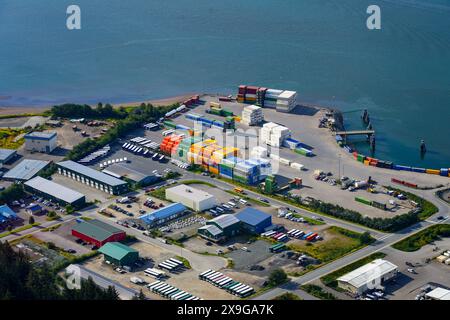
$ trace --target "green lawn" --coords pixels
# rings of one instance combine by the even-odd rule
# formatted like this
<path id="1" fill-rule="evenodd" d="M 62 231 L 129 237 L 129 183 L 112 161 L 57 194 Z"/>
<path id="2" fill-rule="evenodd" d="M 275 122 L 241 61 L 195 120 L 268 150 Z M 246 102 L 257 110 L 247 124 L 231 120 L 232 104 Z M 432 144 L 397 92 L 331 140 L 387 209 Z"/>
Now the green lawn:
<path id="1" fill-rule="evenodd" d="M 396 249 L 407 252 L 411 252 L 416 251 L 426 245 L 443 237 L 450 237 L 450 224 L 438 224 L 427 228 L 407 238 L 396 243 L 392 246 Z"/>
<path id="2" fill-rule="evenodd" d="M 310 284 L 306 285 L 304 285 L 300 287 L 301 289 L 315 297 L 316 297 L 322 300 L 338 300 L 334 295 L 330 293 L 325 291 L 324 289 L 319 286 Z"/>
<path id="3" fill-rule="evenodd" d="M 39 223 L 34 223 L 33 225 L 29 224 L 19 228 L 13 229 L 15 230 L 5 232 L 1 234 L 0 233 L 0 238 L 2 238 L 10 235 L 16 233 L 27 230 L 33 227 L 38 226 L 41 224 Z"/>
<path id="4" fill-rule="evenodd" d="M 358 250 L 368 244 L 361 241 L 361 234 L 338 227 L 334 226 L 325 229 L 322 233 L 324 240 L 319 241 L 312 243 L 304 241 L 299 243 L 287 245 L 290 249 L 298 252 L 302 252 L 319 260 L 323 263 L 327 263 L 354 251 Z"/>

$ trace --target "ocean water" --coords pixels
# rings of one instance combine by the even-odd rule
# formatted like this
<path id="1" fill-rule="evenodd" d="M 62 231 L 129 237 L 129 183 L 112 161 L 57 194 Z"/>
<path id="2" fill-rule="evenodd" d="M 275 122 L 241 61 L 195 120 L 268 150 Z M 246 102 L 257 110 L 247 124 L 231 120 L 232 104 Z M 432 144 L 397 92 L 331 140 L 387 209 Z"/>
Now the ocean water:
<path id="1" fill-rule="evenodd" d="M 0 0 L 0 106 L 38 106 L 69 102 L 89 103 L 106 102 L 125 102 L 167 97 L 190 92 L 235 93 L 238 84 L 252 84 L 275 88 L 297 90 L 301 101 L 340 108 L 344 113 L 348 129 L 362 128 L 359 110 L 368 108 L 377 136 L 376 157 L 402 164 L 438 168 L 450 165 L 450 0 L 408 0 L 376 1 L 382 12 L 382 30 L 370 31 L 366 28 L 366 7 L 376 2 L 361 0 L 221 0 L 127 0 Z M 71 4 L 80 5 L 82 12 L 82 30 L 69 32 L 66 28 L 66 7 Z M 428 152 L 422 160 L 418 151 L 421 138 L 426 141 Z M 368 152 L 365 143 L 357 143 L 363 152 Z"/>

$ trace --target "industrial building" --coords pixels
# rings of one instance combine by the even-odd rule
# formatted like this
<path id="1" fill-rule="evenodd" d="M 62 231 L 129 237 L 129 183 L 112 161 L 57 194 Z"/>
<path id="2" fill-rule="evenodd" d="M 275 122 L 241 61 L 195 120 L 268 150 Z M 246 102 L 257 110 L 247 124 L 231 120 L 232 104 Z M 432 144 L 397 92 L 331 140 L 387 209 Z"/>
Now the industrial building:
<path id="1" fill-rule="evenodd" d="M 136 250 L 119 242 L 108 242 L 99 249 L 98 251 L 104 255 L 104 260 L 116 266 L 132 266 L 139 258 L 139 252 Z"/>
<path id="2" fill-rule="evenodd" d="M 49 161 L 45 161 L 28 159 L 25 159 L 22 161 L 13 168 L 6 173 L 3 177 L 4 180 L 15 181 L 21 182 L 31 179 L 37 175 L 41 171 L 47 167 L 50 163 Z"/>
<path id="3" fill-rule="evenodd" d="M 427 293 L 426 293 L 425 297 L 431 300 L 446 300 L 446 301 L 450 300 L 450 290 L 438 287 Z"/>
<path id="4" fill-rule="evenodd" d="M 151 184 L 156 182 L 159 178 L 154 174 L 147 174 L 143 172 L 131 168 L 124 164 L 120 163 L 110 165 L 107 169 L 102 170 L 102 172 L 109 175 L 119 179 L 123 179 L 129 181 L 130 183 L 138 185 L 142 187 L 147 186 Z"/>
<path id="5" fill-rule="evenodd" d="M 153 228 L 157 226 L 161 225 L 179 217 L 185 214 L 187 207 L 180 203 L 175 203 L 159 209 L 153 212 L 142 215 L 139 219 L 142 222 L 149 228 Z"/>
<path id="6" fill-rule="evenodd" d="M 57 203 L 63 206 L 70 205 L 76 208 L 80 208 L 85 205 L 86 201 L 85 199 L 85 195 L 49 180 L 45 179 L 38 176 L 24 183 L 24 189 L 29 192 L 37 195 L 46 199 Z"/>
<path id="7" fill-rule="evenodd" d="M 109 242 L 115 242 L 122 241 L 126 239 L 126 233 L 123 231 L 111 225 L 98 220 L 84 220 L 82 221 L 77 221 L 77 223 L 72 229 L 72 235 L 84 241 L 92 244 L 99 248 L 105 244 Z"/>
<path id="8" fill-rule="evenodd" d="M 165 189 L 165 195 L 168 200 L 181 203 L 192 210 L 200 212 L 215 207 L 217 204 L 217 199 L 212 195 L 204 191 L 196 189 L 184 184 Z"/>
<path id="9" fill-rule="evenodd" d="M 29 151 L 39 152 L 46 153 L 51 153 L 57 146 L 57 133 L 55 132 L 48 133 L 40 132 L 32 132 L 24 136 L 25 142 L 25 149 Z"/>
<path id="10" fill-rule="evenodd" d="M 356 295 L 361 294 L 371 289 L 381 288 L 384 283 L 397 276 L 398 272 L 398 267 L 387 260 L 377 259 L 337 279 L 339 287 Z"/>
<path id="11" fill-rule="evenodd" d="M 0 206 L 0 227 L 4 227 L 4 226 L 9 224 L 17 219 L 17 215 L 7 204 Z"/>
<path id="12" fill-rule="evenodd" d="M 0 148 L 0 167 L 1 169 L 3 165 L 9 162 L 14 158 L 15 158 L 17 154 L 16 150 L 6 149 Z"/>
<path id="13" fill-rule="evenodd" d="M 206 225 L 198 229 L 199 235 L 209 240 L 215 241 L 217 242 L 234 236 L 240 233 L 240 221 L 234 215 L 230 214 L 224 214 L 206 222 Z"/>
<path id="14" fill-rule="evenodd" d="M 252 208 L 247 208 L 242 211 L 236 214 L 236 218 L 240 221 L 242 230 L 248 233 L 257 234 L 263 233 L 266 229 L 272 225 L 272 217 L 268 214 L 256 209 Z"/>
<path id="15" fill-rule="evenodd" d="M 113 195 L 119 195 L 123 193 L 128 191 L 128 184 L 124 181 L 93 169 L 77 163 L 73 161 L 64 161 L 58 163 L 58 173 L 88 185 L 92 187 Z"/>

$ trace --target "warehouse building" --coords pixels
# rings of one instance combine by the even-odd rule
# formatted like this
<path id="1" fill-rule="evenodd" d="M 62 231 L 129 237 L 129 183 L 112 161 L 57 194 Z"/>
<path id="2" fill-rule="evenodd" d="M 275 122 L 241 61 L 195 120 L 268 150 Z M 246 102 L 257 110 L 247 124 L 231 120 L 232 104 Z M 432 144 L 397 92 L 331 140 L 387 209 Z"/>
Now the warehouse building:
<path id="1" fill-rule="evenodd" d="M 37 215 L 42 213 L 43 212 L 43 208 L 38 204 L 32 203 L 26 207 L 26 212 L 31 215 Z"/>
<path id="2" fill-rule="evenodd" d="M 79 221 L 72 229 L 72 235 L 84 241 L 92 244 L 99 248 L 105 244 L 109 242 L 113 242 L 124 241 L 126 238 L 126 233 L 123 231 L 111 225 L 98 220 L 88 220 L 84 221 Z"/>
<path id="3" fill-rule="evenodd" d="M 426 293 L 425 297 L 431 300 L 442 300 L 449 301 L 450 299 L 450 290 L 438 287 L 427 293 Z"/>
<path id="4" fill-rule="evenodd" d="M 242 211 L 236 214 L 236 218 L 240 221 L 242 230 L 248 233 L 255 234 L 259 234 L 264 232 L 266 228 L 270 227 L 272 224 L 272 217 L 268 214 L 256 209 L 252 208 L 247 208 Z"/>
<path id="5" fill-rule="evenodd" d="M 32 132 L 24 136 L 25 142 L 25 149 L 29 151 L 39 152 L 46 153 L 50 153 L 56 148 L 57 144 L 57 133 L 55 132 L 48 133 L 42 132 Z"/>
<path id="6" fill-rule="evenodd" d="M 17 219 L 17 214 L 7 205 L 3 205 L 1 206 L 0 207 L 0 227 L 4 228 L 7 225 L 13 222 Z"/>
<path id="7" fill-rule="evenodd" d="M 127 180 L 133 184 L 143 187 L 143 186 L 147 186 L 151 184 L 156 182 L 159 178 L 154 174 L 149 175 L 145 173 L 129 167 L 122 163 L 119 163 L 111 165 L 106 169 L 102 170 L 103 173 L 107 174 L 116 178 L 121 179 Z"/>
<path id="8" fill-rule="evenodd" d="M 383 284 L 397 276 L 398 272 L 398 267 L 387 260 L 377 259 L 337 279 L 339 287 L 356 295 L 359 295 L 371 289 L 382 288 Z"/>
<path id="9" fill-rule="evenodd" d="M 183 216 L 186 212 L 186 208 L 183 204 L 179 203 L 175 203 L 159 209 L 153 212 L 142 215 L 139 220 L 145 224 L 148 229 L 153 228 L 159 226 L 179 217 Z"/>
<path id="10" fill-rule="evenodd" d="M 38 176 L 24 183 L 24 189 L 29 192 L 37 195 L 46 199 L 57 203 L 63 206 L 70 205 L 76 208 L 80 208 L 84 206 L 86 202 L 85 195 L 49 180 L 48 180 Z"/>
<path id="11" fill-rule="evenodd" d="M 44 161 L 28 159 L 25 159 L 17 165 L 6 173 L 3 177 L 3 179 L 11 181 L 16 181 L 20 182 L 29 180 L 36 176 L 41 171 L 47 167 L 51 163 L 48 161 Z"/>
<path id="12" fill-rule="evenodd" d="M 3 165 L 13 161 L 12 160 L 17 156 L 17 154 L 16 150 L 6 149 L 0 148 L 0 167 L 1 169 Z"/>
<path id="13" fill-rule="evenodd" d="M 133 266 L 135 262 L 137 262 L 139 258 L 139 252 L 136 250 L 130 247 L 118 242 L 108 242 L 99 249 L 98 251 L 104 255 L 104 260 L 116 266 Z"/>
<path id="14" fill-rule="evenodd" d="M 119 195 L 123 193 L 128 191 L 128 184 L 124 181 L 93 169 L 77 163 L 73 161 L 64 161 L 58 163 L 58 173 L 88 185 L 92 187 L 113 195 Z"/>
<path id="15" fill-rule="evenodd" d="M 166 198 L 171 201 L 181 203 L 192 210 L 200 212 L 214 207 L 217 205 L 217 201 L 215 197 L 208 193 L 191 187 L 183 184 L 168 188 L 167 188 L 165 192 Z"/>
<path id="16" fill-rule="evenodd" d="M 206 225 L 198 229 L 199 235 L 206 239 L 211 240 L 216 242 L 221 241 L 239 234 L 240 230 L 240 224 L 238 219 L 234 215 L 230 214 L 224 214 L 206 222 Z"/>
<path id="17" fill-rule="evenodd" d="M 215 242 L 220 242 L 226 240 L 226 238 L 223 231 L 215 225 L 211 224 L 210 225 L 206 225 L 199 228 L 198 230 L 198 234 L 204 238 Z"/>

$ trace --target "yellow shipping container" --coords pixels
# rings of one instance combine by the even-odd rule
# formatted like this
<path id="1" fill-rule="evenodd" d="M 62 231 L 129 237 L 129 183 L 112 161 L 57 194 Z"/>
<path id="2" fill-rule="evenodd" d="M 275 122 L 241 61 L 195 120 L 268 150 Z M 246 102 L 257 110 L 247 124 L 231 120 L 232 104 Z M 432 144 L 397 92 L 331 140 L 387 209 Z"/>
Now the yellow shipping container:
<path id="1" fill-rule="evenodd" d="M 440 175 L 440 170 L 432 169 L 426 169 L 426 173 L 429 174 Z"/>
<path id="2" fill-rule="evenodd" d="M 222 109 L 222 107 L 220 103 L 214 102 L 210 102 L 210 106 L 211 108 L 220 109 L 218 110 Z"/>
<path id="3" fill-rule="evenodd" d="M 370 162 L 369 160 L 364 160 L 364 165 L 367 165 L 368 166 Z"/>
<path id="4" fill-rule="evenodd" d="M 209 172 L 213 174 L 218 175 L 219 173 L 219 172 L 218 168 L 215 168 L 211 166 L 209 168 Z"/>

